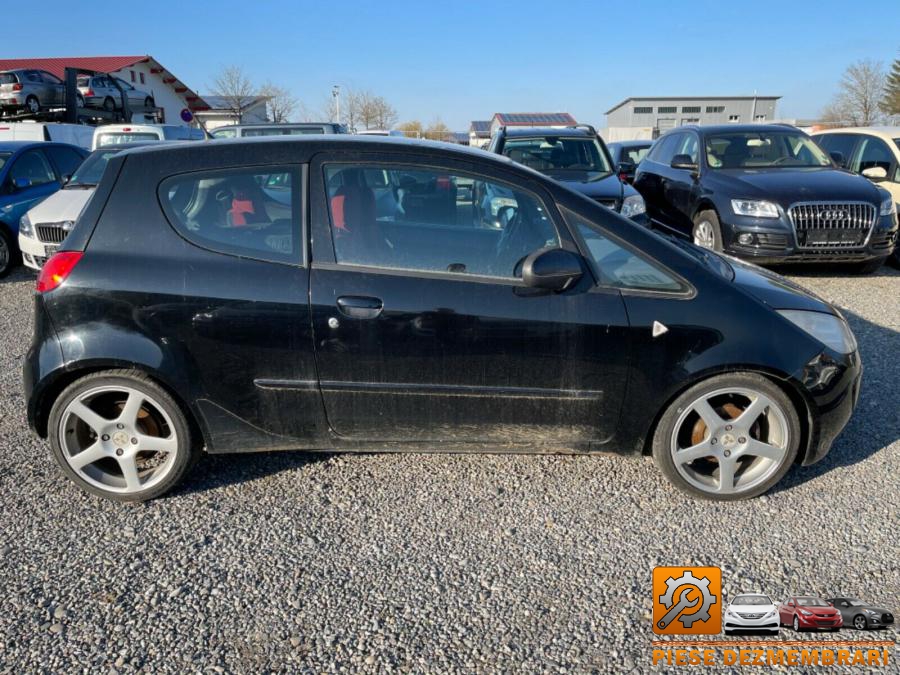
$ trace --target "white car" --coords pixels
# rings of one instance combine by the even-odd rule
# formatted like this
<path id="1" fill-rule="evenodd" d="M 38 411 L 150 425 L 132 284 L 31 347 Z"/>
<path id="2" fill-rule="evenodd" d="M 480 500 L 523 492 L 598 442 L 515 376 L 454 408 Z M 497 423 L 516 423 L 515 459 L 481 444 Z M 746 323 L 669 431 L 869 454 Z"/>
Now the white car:
<path id="1" fill-rule="evenodd" d="M 31 209 L 20 219 L 18 241 L 24 265 L 39 271 L 44 263 L 59 247 L 74 225 L 75 221 L 92 195 L 96 186 L 100 179 L 110 157 L 127 148 L 145 145 L 142 143 L 109 146 L 92 152 L 75 171 L 62 188 Z"/>
<path id="2" fill-rule="evenodd" d="M 724 611 L 723 619 L 725 635 L 729 635 L 739 630 L 758 632 L 767 632 L 775 635 L 779 633 L 780 626 L 779 609 L 769 596 L 761 593 L 745 593 L 734 597 Z"/>

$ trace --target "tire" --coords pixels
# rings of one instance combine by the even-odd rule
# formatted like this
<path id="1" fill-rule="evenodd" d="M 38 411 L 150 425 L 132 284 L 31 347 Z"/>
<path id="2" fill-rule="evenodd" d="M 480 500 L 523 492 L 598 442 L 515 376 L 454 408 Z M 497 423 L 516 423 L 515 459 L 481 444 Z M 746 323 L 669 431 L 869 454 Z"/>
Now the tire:
<path id="1" fill-rule="evenodd" d="M 879 258 L 877 259 L 868 261 L 854 265 L 854 272 L 858 274 L 869 274 L 874 272 L 880 268 L 888 258 Z"/>
<path id="2" fill-rule="evenodd" d="M 48 434 L 53 454 L 63 473 L 83 490 L 106 499 L 125 502 L 146 501 L 163 495 L 180 482 L 198 459 L 199 452 L 192 439 L 189 424 L 180 406 L 167 392 L 148 376 L 136 370 L 110 370 L 87 375 L 70 384 L 53 403 L 48 421 Z M 73 461 L 83 453 L 90 453 L 81 463 Z"/>
<path id="3" fill-rule="evenodd" d="M 0 224 L 0 278 L 5 278 L 18 263 L 19 257 L 18 247 L 10 233 Z"/>
<path id="4" fill-rule="evenodd" d="M 717 215 L 714 210 L 702 210 L 693 218 L 692 241 L 697 245 L 717 251 L 723 251 L 723 243 L 720 223 Z"/>
<path id="5" fill-rule="evenodd" d="M 144 103 L 144 107 L 150 109 L 148 108 L 153 108 L 155 107 L 155 103 L 153 98 L 149 96 L 145 98 Z"/>
<path id="6" fill-rule="evenodd" d="M 799 632 L 803 631 L 802 630 L 799 624 L 799 621 L 796 615 L 795 615 L 793 619 L 792 626 L 794 631 Z"/>
<path id="7" fill-rule="evenodd" d="M 853 621 L 853 625 L 855 629 L 860 630 L 866 630 L 868 627 L 868 623 L 864 615 L 859 614 L 854 617 Z"/>
<path id="8" fill-rule="evenodd" d="M 110 112 L 115 111 L 116 107 L 114 99 L 111 97 L 106 97 L 103 102 L 102 107 L 105 111 Z"/>
<path id="9" fill-rule="evenodd" d="M 733 501 L 755 497 L 767 491 L 783 477 L 798 456 L 801 432 L 798 414 L 788 396 L 768 378 L 752 373 L 730 373 L 712 377 L 690 387 L 668 404 L 653 433 L 652 454 L 659 469 L 677 488 L 694 497 L 722 501 Z M 749 417 L 741 417 L 742 412 L 748 412 Z"/>
<path id="10" fill-rule="evenodd" d="M 29 95 L 26 99 L 25 103 L 25 107 L 27 111 L 31 114 L 36 114 L 40 112 L 40 103 L 37 97 L 33 95 Z"/>

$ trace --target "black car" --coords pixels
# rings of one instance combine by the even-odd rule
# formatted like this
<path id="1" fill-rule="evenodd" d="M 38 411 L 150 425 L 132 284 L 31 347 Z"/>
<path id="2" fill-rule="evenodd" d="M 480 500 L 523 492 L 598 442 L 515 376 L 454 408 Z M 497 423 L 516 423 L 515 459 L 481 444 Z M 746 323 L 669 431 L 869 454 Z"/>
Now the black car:
<path id="1" fill-rule="evenodd" d="M 648 212 L 654 224 L 689 235 L 695 244 L 762 263 L 793 262 L 856 262 L 859 271 L 873 271 L 891 254 L 897 239 L 897 215 L 891 195 L 860 176 L 837 168 L 826 154 L 807 135 L 788 125 L 683 126 L 661 136 L 637 170 L 634 185 L 646 199 Z"/>
<path id="2" fill-rule="evenodd" d="M 617 169 L 620 179 L 628 183 L 633 183 L 637 167 L 649 152 L 653 144 L 653 140 L 630 140 L 613 142 L 607 144 L 613 164 Z"/>
<path id="3" fill-rule="evenodd" d="M 841 613 L 845 626 L 852 626 L 858 630 L 885 628 L 894 623 L 894 618 L 891 612 L 886 609 L 873 606 L 859 599 L 850 597 L 829 598 L 828 601 Z"/>
<path id="4" fill-rule="evenodd" d="M 852 333 L 837 309 L 778 276 L 644 229 L 547 177 L 495 155 L 441 143 L 334 135 L 192 143 L 128 150 L 112 157 L 95 194 L 37 281 L 33 340 L 23 368 L 29 423 L 46 439 L 65 474 L 85 490 L 118 500 L 149 499 L 178 483 L 200 452 L 219 453 L 296 448 L 333 450 L 459 450 L 652 452 L 663 472 L 681 489 L 702 497 L 730 500 L 761 494 L 797 463 L 820 461 L 850 417 L 857 400 L 862 367 Z M 503 228 L 484 227 L 471 195 L 500 187 L 513 196 Z"/>
<path id="5" fill-rule="evenodd" d="M 488 150 L 507 157 L 554 179 L 640 224 L 649 225 L 644 201 L 639 193 L 620 179 L 617 173 L 632 170 L 629 165 L 618 166 L 613 162 L 605 145 L 594 128 L 587 125 L 581 125 L 564 128 L 517 127 L 500 127 L 492 138 Z"/>

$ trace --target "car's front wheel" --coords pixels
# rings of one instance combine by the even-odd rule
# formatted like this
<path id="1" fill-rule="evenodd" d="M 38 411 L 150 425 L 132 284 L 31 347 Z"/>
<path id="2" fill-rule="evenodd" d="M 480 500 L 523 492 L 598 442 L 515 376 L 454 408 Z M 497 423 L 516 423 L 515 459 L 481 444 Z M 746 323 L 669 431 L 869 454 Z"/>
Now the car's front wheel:
<path id="1" fill-rule="evenodd" d="M 719 251 L 723 250 L 721 227 L 718 217 L 715 211 L 711 210 L 705 210 L 698 213 L 693 220 L 692 239 L 695 245 L 712 250 Z"/>
<path id="2" fill-rule="evenodd" d="M 49 419 L 48 432 L 54 456 L 65 474 L 83 489 L 100 496 L 119 501 L 144 501 L 164 494 L 180 481 L 191 467 L 197 455 L 184 412 L 167 392 L 143 373 L 131 370 L 112 370 L 87 375 L 68 386 L 53 403 Z"/>
<path id="3" fill-rule="evenodd" d="M 858 630 L 864 630 L 868 627 L 866 619 L 863 615 L 856 615 L 853 620 L 854 627 Z"/>
<path id="4" fill-rule="evenodd" d="M 792 626 L 794 631 L 799 632 L 801 630 L 798 618 L 797 616 L 794 616 Z"/>
<path id="5" fill-rule="evenodd" d="M 15 264 L 16 252 L 12 238 L 8 232 L 2 227 L 0 227 L 0 278 L 7 276 Z"/>
<path id="6" fill-rule="evenodd" d="M 681 490 L 693 496 L 728 501 L 750 498 L 764 493 L 782 478 L 796 458 L 800 441 L 800 422 L 794 406 L 786 394 L 770 380 L 754 373 L 736 373 L 715 376 L 690 387 L 675 399 L 664 412 L 655 430 L 652 445 L 654 459 L 665 476 Z"/>

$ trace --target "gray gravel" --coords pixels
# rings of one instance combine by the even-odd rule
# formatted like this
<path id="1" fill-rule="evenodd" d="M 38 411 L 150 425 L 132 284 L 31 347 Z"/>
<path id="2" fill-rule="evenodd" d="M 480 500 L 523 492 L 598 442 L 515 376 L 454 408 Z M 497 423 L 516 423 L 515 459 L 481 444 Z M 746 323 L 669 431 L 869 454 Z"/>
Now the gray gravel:
<path id="1" fill-rule="evenodd" d="M 533 672 L 650 670 L 650 574 L 657 564 L 710 564 L 723 566 L 726 595 L 755 588 L 779 596 L 792 592 L 857 594 L 900 611 L 897 490 L 900 471 L 900 274 L 886 268 L 872 277 L 840 276 L 835 270 L 794 275 L 800 282 L 847 309 L 867 367 L 860 408 L 826 461 L 812 468 L 795 468 L 774 492 L 753 502 L 725 505 L 690 500 L 667 485 L 650 460 L 601 457 L 271 454 L 207 458 L 173 496 L 144 505 L 122 506 L 85 495 L 68 483 L 54 466 L 47 446 L 25 428 L 19 366 L 29 344 L 32 277 L 23 271 L 0 284 L 0 624 L 0 672 L 231 672 L 298 671 Z M 895 638 L 893 631 L 872 636 L 845 630 L 843 637 Z"/>

